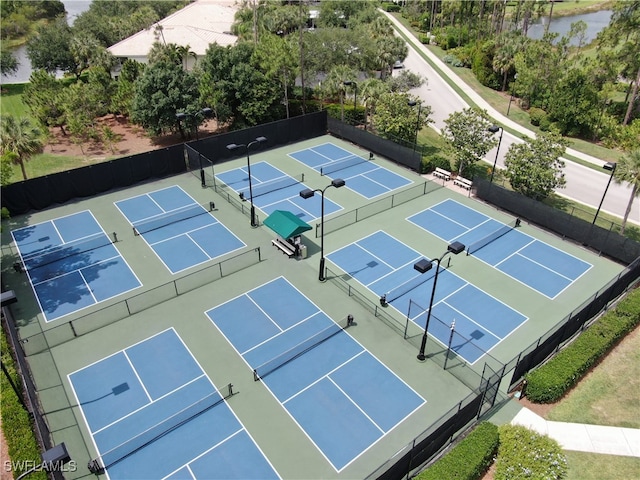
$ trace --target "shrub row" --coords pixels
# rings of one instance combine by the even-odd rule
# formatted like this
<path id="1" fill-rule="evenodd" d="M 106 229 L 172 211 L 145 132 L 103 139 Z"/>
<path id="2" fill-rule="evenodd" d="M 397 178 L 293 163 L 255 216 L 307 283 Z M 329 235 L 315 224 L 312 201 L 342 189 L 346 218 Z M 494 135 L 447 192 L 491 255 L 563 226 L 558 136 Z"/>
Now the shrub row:
<path id="1" fill-rule="evenodd" d="M 448 479 L 473 480 L 480 478 L 492 463 L 499 444 L 498 426 L 488 422 L 482 422 L 452 450 L 415 478 L 419 480 L 444 480 Z"/>
<path id="2" fill-rule="evenodd" d="M 563 453 L 560 446 L 555 440 L 519 425 L 506 424 L 499 427 L 499 437 L 500 441 L 494 477 L 495 480 L 507 480 L 520 478 L 541 479 L 558 479 L 565 478 L 568 469 L 566 458 Z"/>
<path id="3" fill-rule="evenodd" d="M 30 465 L 25 461 L 40 462 L 40 450 L 32 429 L 32 423 L 29 413 L 24 409 L 5 375 L 0 375 L 0 415 L 2 419 L 2 429 L 7 443 L 9 458 L 14 461 L 15 471 L 11 468 L 14 479 L 24 472 Z M 16 387 L 20 388 L 22 384 L 16 371 L 11 353 L 4 331 L 0 327 L 0 347 L 2 362 Z M 30 480 L 46 480 L 48 475 L 43 471 L 39 471 L 30 475 Z M 7 465 L 2 465 L 3 470 L 8 468 Z"/>
<path id="4" fill-rule="evenodd" d="M 607 312 L 569 345 L 548 362 L 525 376 L 527 384 L 525 393 L 529 400 L 536 403 L 551 403 L 557 401 L 570 389 L 621 339 L 635 328 L 640 322 L 640 289 L 636 289 L 617 305 L 615 309 Z"/>

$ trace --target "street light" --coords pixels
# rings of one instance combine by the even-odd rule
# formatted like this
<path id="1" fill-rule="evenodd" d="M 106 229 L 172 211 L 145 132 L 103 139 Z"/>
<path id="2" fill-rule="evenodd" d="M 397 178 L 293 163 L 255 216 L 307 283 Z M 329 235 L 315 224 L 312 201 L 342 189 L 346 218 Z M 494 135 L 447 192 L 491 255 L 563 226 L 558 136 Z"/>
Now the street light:
<path id="1" fill-rule="evenodd" d="M 247 144 L 238 144 L 232 143 L 227 145 L 226 148 L 230 151 L 234 151 L 241 148 L 245 148 L 247 157 L 247 166 L 249 181 L 250 207 L 250 215 L 251 219 L 250 223 L 252 227 L 258 226 L 255 217 L 255 209 L 253 201 L 252 182 L 251 170 L 250 157 L 250 150 L 253 145 L 255 145 L 267 142 L 267 138 L 260 136 L 253 141 Z M 244 196 L 241 192 L 240 198 L 245 201 Z"/>
<path id="2" fill-rule="evenodd" d="M 463 251 L 464 251 L 465 247 L 462 243 L 456 241 L 447 246 L 447 250 L 440 258 L 435 260 L 436 264 L 436 271 L 434 277 L 434 281 L 429 306 L 424 332 L 419 353 L 416 358 L 423 363 L 426 359 L 425 350 L 429 325 L 439 271 L 441 262 L 445 256 L 451 253 L 457 255 Z M 424 258 L 414 264 L 414 269 L 423 275 L 432 268 L 434 260 L 428 260 Z"/>
<path id="3" fill-rule="evenodd" d="M 495 125 L 493 125 L 488 128 L 488 131 L 494 134 L 499 130 L 501 131 L 499 139 L 499 142 L 497 147 L 496 154 L 490 178 L 490 184 L 491 186 L 493 180 L 494 174 L 496 168 L 498 157 L 500 147 L 504 130 L 503 128 Z"/>
<path id="4" fill-rule="evenodd" d="M 193 127 L 195 128 L 196 136 L 196 140 L 199 140 L 198 125 L 199 127 L 196 116 L 199 115 L 203 115 L 205 118 L 210 116 L 213 112 L 211 108 L 205 107 L 198 112 L 194 114 L 190 113 L 180 112 L 176 113 L 175 116 L 178 122 L 178 125 L 182 133 L 181 126 L 181 122 L 186 120 L 187 118 L 191 119 L 193 123 Z"/>
<path id="5" fill-rule="evenodd" d="M 328 185 L 323 189 L 305 189 L 299 192 L 300 197 L 307 199 L 313 197 L 316 192 L 320 192 L 322 196 L 321 203 L 321 254 L 319 272 L 319 281 L 325 281 L 324 270 L 325 261 L 324 256 L 324 201 L 325 191 L 330 187 L 339 188 L 345 186 L 345 180 L 338 178 L 336 178 Z"/>
<path id="6" fill-rule="evenodd" d="M 418 134 L 420 125 L 421 103 L 422 102 L 417 102 L 413 100 L 409 101 L 408 102 L 408 106 L 413 107 L 418 104 L 418 113 L 416 126 L 415 133 L 415 137 L 413 150 L 414 154 L 416 150 L 418 138 Z"/>
<path id="7" fill-rule="evenodd" d="M 595 225 L 597 218 L 604 201 L 607 192 L 614 175 L 618 163 L 611 162 L 607 162 L 601 167 L 606 170 L 611 171 L 611 174 L 608 181 L 601 200 L 593 220 L 592 225 Z"/>
<path id="8" fill-rule="evenodd" d="M 354 81 L 348 80 L 350 81 L 345 81 L 342 83 L 346 86 L 353 86 L 354 88 L 354 107 L 353 114 L 354 126 L 356 123 L 356 118 L 357 112 L 356 114 L 357 102 L 357 89 L 358 91 L 357 83 Z"/>

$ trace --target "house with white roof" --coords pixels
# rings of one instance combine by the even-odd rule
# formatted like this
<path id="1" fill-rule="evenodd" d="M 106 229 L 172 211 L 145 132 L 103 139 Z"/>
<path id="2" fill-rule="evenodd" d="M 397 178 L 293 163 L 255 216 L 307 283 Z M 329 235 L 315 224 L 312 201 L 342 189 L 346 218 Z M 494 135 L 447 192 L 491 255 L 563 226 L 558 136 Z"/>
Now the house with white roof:
<path id="1" fill-rule="evenodd" d="M 128 58 L 143 63 L 148 63 L 148 54 L 155 42 L 160 42 L 166 44 L 175 44 L 182 47 L 189 47 L 189 53 L 186 66 L 187 70 L 191 70 L 198 60 L 203 57 L 211 44 L 215 43 L 221 46 L 233 45 L 238 38 L 230 33 L 237 7 L 236 2 L 232 0 L 197 0 L 184 8 L 161 20 L 147 29 L 141 31 L 109 47 L 108 51 L 123 62 Z M 112 74 L 117 77 L 119 70 L 119 66 Z"/>

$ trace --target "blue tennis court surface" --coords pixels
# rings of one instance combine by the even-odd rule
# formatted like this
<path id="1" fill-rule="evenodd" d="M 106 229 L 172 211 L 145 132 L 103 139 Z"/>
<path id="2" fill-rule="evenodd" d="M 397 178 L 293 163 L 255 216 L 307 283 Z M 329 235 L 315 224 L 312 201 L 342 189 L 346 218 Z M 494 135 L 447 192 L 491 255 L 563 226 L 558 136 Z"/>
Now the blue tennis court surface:
<path id="1" fill-rule="evenodd" d="M 424 256 L 383 231 L 378 231 L 326 256 L 340 268 L 379 296 L 386 295 L 389 303 L 403 314 L 408 314 L 410 320 L 424 328 L 429 301 L 433 287 L 435 268 L 422 275 L 413 268 L 414 263 Z M 473 363 L 496 345 L 527 320 L 525 316 L 454 274 L 446 269 L 440 269 L 429 330 L 430 334 L 446 346 L 449 340 L 451 323 L 455 320 L 456 338 L 452 344 L 452 349 L 469 363 Z M 423 307 L 409 310 L 410 300 Z"/>
<path id="2" fill-rule="evenodd" d="M 209 379 L 175 331 L 171 328 L 69 375 L 69 379 L 98 452 L 101 465 L 105 467 L 110 479 L 192 479 L 196 478 L 237 479 L 255 478 L 275 479 L 279 477 L 220 393 Z"/>
<path id="3" fill-rule="evenodd" d="M 134 228 L 145 240 L 169 270 L 174 274 L 244 247 L 245 244 L 212 215 L 206 208 L 200 205 L 179 186 L 170 187 L 116 202 L 115 204 Z"/>
<path id="4" fill-rule="evenodd" d="M 491 218 L 454 200 L 448 199 L 408 218 L 409 221 L 448 242 L 458 241 L 472 248 L 470 253 L 499 270 L 542 294 L 553 299 L 591 268 L 591 264 L 560 250 Z M 483 239 L 491 241 L 485 245 Z"/>
<path id="5" fill-rule="evenodd" d="M 253 370 L 264 371 L 260 379 L 279 401 L 336 470 L 340 471 L 422 405 L 426 401 L 358 343 L 345 331 L 285 279 L 280 277 L 205 313 Z M 283 364 L 269 364 L 283 354 L 290 360 Z M 326 330 L 332 332 L 325 340 L 316 345 L 318 334 L 324 338 Z M 300 349 L 300 345 L 308 348 L 315 344 L 310 350 Z"/>
<path id="6" fill-rule="evenodd" d="M 348 188 L 369 199 L 379 196 L 412 183 L 412 181 L 385 168 L 380 166 L 367 157 L 361 157 L 330 143 L 325 143 L 320 145 L 288 154 L 293 158 L 310 167 L 331 179 L 340 178 L 344 179 Z"/>
<path id="7" fill-rule="evenodd" d="M 289 211 L 304 221 L 309 222 L 321 217 L 321 197 L 317 195 L 307 200 L 300 197 L 299 192 L 307 188 L 300 177 L 296 178 L 288 175 L 267 162 L 258 162 L 251 165 L 252 187 L 254 204 L 268 215 L 277 210 Z M 237 193 L 242 194 L 245 200 L 250 200 L 248 171 L 246 167 L 241 167 L 232 170 L 216 174 L 217 178 Z M 325 198 L 325 215 L 329 215 L 342 209 L 342 207 L 329 199 Z"/>
<path id="8" fill-rule="evenodd" d="M 84 211 L 71 215 L 18 229 L 11 232 L 20 254 L 26 272 L 46 321 L 48 322 L 124 293 L 142 285 L 90 211 Z"/>

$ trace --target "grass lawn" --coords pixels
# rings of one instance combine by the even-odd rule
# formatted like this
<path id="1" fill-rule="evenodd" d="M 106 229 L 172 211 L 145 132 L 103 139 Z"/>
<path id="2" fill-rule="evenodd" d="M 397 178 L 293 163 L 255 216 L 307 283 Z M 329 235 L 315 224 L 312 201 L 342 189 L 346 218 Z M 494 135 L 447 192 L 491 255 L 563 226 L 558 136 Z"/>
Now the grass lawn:
<path id="1" fill-rule="evenodd" d="M 615 426 L 640 429 L 640 328 L 636 328 L 631 334 L 606 357 L 600 365 L 596 368 L 554 408 L 548 414 L 548 420 Z"/>
<path id="2" fill-rule="evenodd" d="M 564 480 L 637 480 L 640 476 L 640 458 L 609 455 L 601 455 L 583 452 L 567 451 L 562 451 L 567 459 L 569 468 L 567 476 Z"/>
<path id="3" fill-rule="evenodd" d="M 1 86 L 1 97 L 2 115 L 11 115 L 17 117 L 30 116 L 29 111 L 22 101 L 22 94 L 27 84 L 5 84 Z"/>
<path id="4" fill-rule="evenodd" d="M 25 168 L 29 179 L 33 178 L 73 169 L 97 163 L 101 163 L 105 159 L 90 159 L 68 156 L 63 156 L 44 153 L 32 156 L 25 164 Z M 18 182 L 23 180 L 21 170 L 18 165 L 14 165 L 10 182 Z"/>
<path id="5" fill-rule="evenodd" d="M 630 428 L 640 428 L 640 326 L 620 344 L 547 415 L 548 420 L 616 426 Z M 632 480 L 640 478 L 640 458 L 609 455 L 603 455 L 584 452 L 564 451 L 569 465 L 567 480 Z"/>

